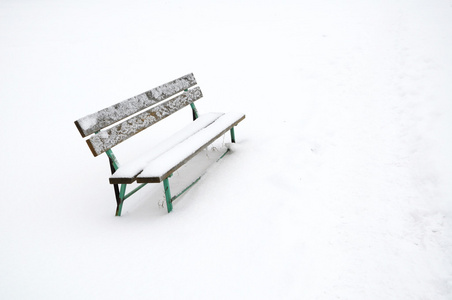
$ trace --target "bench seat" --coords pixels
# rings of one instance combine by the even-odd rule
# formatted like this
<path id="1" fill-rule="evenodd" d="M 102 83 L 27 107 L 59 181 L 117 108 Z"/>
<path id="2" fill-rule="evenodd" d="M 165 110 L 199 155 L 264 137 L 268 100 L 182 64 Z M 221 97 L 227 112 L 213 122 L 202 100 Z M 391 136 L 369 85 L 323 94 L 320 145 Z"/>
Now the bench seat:
<path id="1" fill-rule="evenodd" d="M 131 162 L 121 166 L 118 169 L 110 178 L 110 184 L 116 184 L 131 183 L 135 181 L 139 183 L 157 183 L 162 181 L 215 140 L 243 120 L 245 115 L 241 113 L 209 113 L 200 116 L 193 122 L 160 144 L 145 155 Z"/>

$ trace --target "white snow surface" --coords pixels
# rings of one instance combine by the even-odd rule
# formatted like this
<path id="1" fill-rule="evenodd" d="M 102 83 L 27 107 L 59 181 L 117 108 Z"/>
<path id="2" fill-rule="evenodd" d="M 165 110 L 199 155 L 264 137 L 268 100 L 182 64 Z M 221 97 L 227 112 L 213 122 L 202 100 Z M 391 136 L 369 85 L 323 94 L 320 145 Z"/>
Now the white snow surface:
<path id="1" fill-rule="evenodd" d="M 452 4 L 451 0 L 315 1 L 117 1 L 15 1 L 0 1 L 0 76 L 2 199 L 0 214 L 0 299 L 398 299 L 452 300 L 452 158 L 452 84 Z M 124 202 L 122 217 L 113 217 L 116 205 L 106 155 L 94 158 L 72 121 L 193 71 L 205 97 L 195 103 L 200 113 L 215 111 L 241 111 L 248 117 L 235 129 L 237 143 L 219 163 L 212 163 L 230 140 L 227 134 L 170 178 L 172 193 L 177 191 L 206 171 L 201 180 L 173 204 L 173 212 L 166 213 L 162 184 L 149 184 Z M 114 148 L 120 164 L 129 161 L 184 126 L 192 115 L 187 107 Z"/>
<path id="2" fill-rule="evenodd" d="M 121 165 L 111 177 L 112 178 L 128 178 L 136 176 L 150 162 L 165 153 L 190 137 L 212 123 L 224 114 L 221 113 L 207 113 L 199 116 L 196 120 L 180 130 L 167 139 L 157 145 L 138 158 L 124 165 Z"/>

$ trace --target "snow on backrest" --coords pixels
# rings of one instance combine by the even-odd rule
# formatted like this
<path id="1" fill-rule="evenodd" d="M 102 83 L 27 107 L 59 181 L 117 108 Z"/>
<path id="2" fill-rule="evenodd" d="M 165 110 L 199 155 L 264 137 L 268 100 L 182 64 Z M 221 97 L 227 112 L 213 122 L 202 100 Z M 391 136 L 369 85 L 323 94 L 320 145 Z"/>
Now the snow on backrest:
<path id="1" fill-rule="evenodd" d="M 154 124 L 202 97 L 202 93 L 200 87 L 195 87 L 178 96 L 151 108 L 146 111 L 124 121 L 110 128 L 101 131 L 87 140 L 88 145 L 94 156 L 98 155 L 113 147 L 132 136 Z"/>
<path id="2" fill-rule="evenodd" d="M 172 96 L 197 84 L 193 74 L 192 73 L 162 85 L 141 94 L 128 99 L 92 114 L 86 116 L 74 122 L 83 138 L 113 124 L 146 108 L 151 106 Z"/>

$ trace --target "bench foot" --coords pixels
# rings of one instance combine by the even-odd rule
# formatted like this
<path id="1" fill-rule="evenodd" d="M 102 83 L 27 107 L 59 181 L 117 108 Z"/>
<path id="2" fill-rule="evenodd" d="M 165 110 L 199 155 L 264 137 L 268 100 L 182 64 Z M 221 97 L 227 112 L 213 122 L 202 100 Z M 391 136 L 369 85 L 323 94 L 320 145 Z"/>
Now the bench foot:
<path id="1" fill-rule="evenodd" d="M 117 207 L 115 216 L 121 216 L 121 213 L 124 200 L 125 200 L 126 184 L 121 184 L 121 188 L 119 193 L 119 197 L 117 199 Z"/>
<path id="2" fill-rule="evenodd" d="M 117 206 L 116 212 L 115 216 L 121 216 L 121 214 L 123 202 L 120 202 Z"/>

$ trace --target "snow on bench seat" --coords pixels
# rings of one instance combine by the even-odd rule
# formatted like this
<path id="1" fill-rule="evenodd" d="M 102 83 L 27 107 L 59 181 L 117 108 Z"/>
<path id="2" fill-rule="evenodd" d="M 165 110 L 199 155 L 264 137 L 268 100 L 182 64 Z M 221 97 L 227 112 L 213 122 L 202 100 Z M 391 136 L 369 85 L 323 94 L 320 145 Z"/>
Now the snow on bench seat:
<path id="1" fill-rule="evenodd" d="M 200 116 L 189 125 L 173 135 L 144 155 L 124 165 L 121 165 L 115 173 L 109 179 L 111 184 L 131 183 L 135 181 L 137 176 L 144 168 L 148 163 L 183 141 L 192 136 L 192 135 L 206 127 L 223 115 L 223 113 L 208 113 Z"/>
<path id="2" fill-rule="evenodd" d="M 144 169 L 137 177 L 137 183 L 161 182 L 186 162 L 189 160 L 207 146 L 245 118 L 245 115 L 241 113 L 227 113 L 220 117 L 211 124 L 193 135 L 148 163 Z"/>

